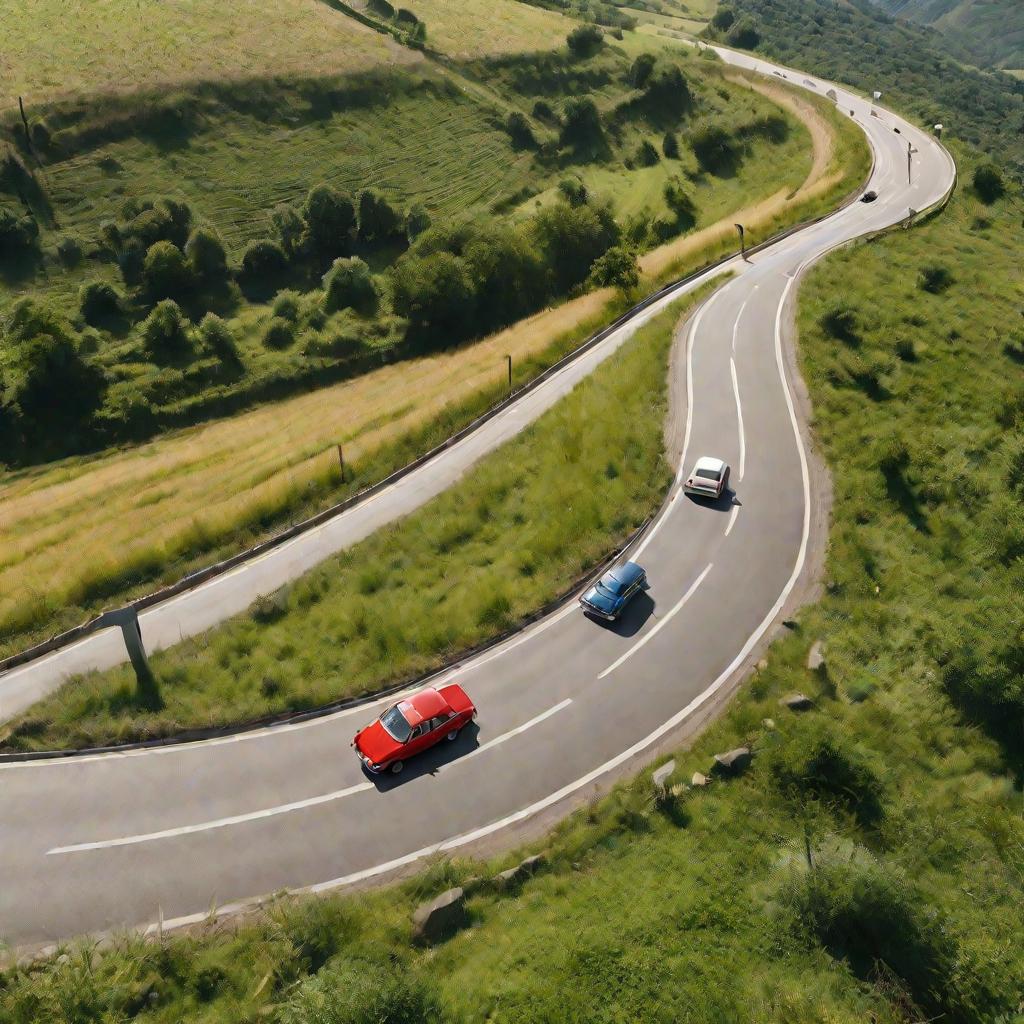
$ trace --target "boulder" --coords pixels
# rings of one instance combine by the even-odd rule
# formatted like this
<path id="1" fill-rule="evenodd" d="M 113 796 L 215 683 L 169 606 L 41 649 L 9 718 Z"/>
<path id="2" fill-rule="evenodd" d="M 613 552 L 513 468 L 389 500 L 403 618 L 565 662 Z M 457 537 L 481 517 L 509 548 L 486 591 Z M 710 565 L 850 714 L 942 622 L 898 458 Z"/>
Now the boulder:
<path id="1" fill-rule="evenodd" d="M 768 667 L 768 660 L 763 658 L 758 661 L 756 665 L 756 669 L 758 672 L 762 672 L 766 671 Z"/>
<path id="2" fill-rule="evenodd" d="M 742 772 L 749 766 L 751 759 L 751 750 L 746 747 L 741 747 L 732 750 L 714 755 L 714 763 L 712 767 L 712 773 L 735 775 Z"/>
<path id="3" fill-rule="evenodd" d="M 501 872 L 497 875 L 495 881 L 500 889 L 506 889 L 514 888 L 520 885 L 546 863 L 546 858 L 544 854 L 537 854 L 523 860 L 519 865 Z"/>
<path id="4" fill-rule="evenodd" d="M 780 704 L 792 711 L 800 712 L 809 710 L 814 707 L 814 701 L 809 697 L 802 693 L 790 693 L 781 699 Z"/>
<path id="5" fill-rule="evenodd" d="M 446 891 L 430 902 L 417 908 L 413 916 L 413 936 L 415 941 L 424 944 L 431 944 L 442 940 L 464 926 L 468 923 L 465 905 L 465 892 L 460 886 Z"/>
<path id="6" fill-rule="evenodd" d="M 703 774 L 699 772 L 695 772 L 691 779 L 691 786 L 696 787 L 708 786 L 710 780 Z"/>
<path id="7" fill-rule="evenodd" d="M 770 731 L 774 731 L 776 727 L 775 721 L 771 718 L 764 718 L 762 721 L 762 725 L 766 730 Z"/>
<path id="8" fill-rule="evenodd" d="M 653 772 L 652 778 L 655 789 L 659 792 L 664 792 L 669 778 L 673 773 L 676 766 L 673 758 Z"/>
<path id="9" fill-rule="evenodd" d="M 806 664 L 807 670 L 818 673 L 823 672 L 825 668 L 824 647 L 822 640 L 817 640 L 812 645 L 809 651 Z"/>

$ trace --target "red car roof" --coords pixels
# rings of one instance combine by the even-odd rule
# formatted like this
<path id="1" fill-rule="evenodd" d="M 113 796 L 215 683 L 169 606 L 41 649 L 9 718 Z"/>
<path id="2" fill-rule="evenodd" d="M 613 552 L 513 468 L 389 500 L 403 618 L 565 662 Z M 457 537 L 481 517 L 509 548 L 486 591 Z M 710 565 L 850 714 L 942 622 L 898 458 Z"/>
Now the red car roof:
<path id="1" fill-rule="evenodd" d="M 398 707 L 402 714 L 413 728 L 421 722 L 449 712 L 451 708 L 445 699 L 434 688 L 427 688 L 408 699 L 399 702 Z"/>

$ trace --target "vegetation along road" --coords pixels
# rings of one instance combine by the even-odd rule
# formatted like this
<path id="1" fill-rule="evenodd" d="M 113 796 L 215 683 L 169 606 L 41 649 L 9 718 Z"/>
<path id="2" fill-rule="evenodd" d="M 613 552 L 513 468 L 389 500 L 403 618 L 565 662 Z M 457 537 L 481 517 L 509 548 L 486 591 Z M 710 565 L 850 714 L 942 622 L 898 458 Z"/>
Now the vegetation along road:
<path id="1" fill-rule="evenodd" d="M 0 819 L 17 824 L 0 851 L 0 914 L 9 941 L 28 944 L 162 918 L 165 926 L 204 919 L 212 902 L 229 905 L 285 887 L 321 891 L 387 876 L 433 853 L 464 849 L 515 826 L 538 821 L 591 795 L 728 693 L 774 625 L 798 597 L 823 540 L 817 470 L 804 439 L 799 381 L 791 370 L 789 320 L 795 285 L 805 267 L 845 240 L 892 225 L 943 197 L 956 172 L 946 151 L 922 131 L 838 87 L 799 76 L 797 84 L 819 93 L 836 87 L 840 111 L 849 111 L 868 136 L 876 158 L 869 186 L 878 200 L 854 204 L 750 258 L 725 264 L 734 277 L 697 310 L 682 334 L 675 386 L 687 396 L 674 441 L 680 457 L 670 499 L 631 553 L 649 567 L 650 590 L 618 625 L 606 629 L 581 616 L 573 602 L 454 672 L 481 710 L 480 720 L 437 760 L 426 759 L 393 780 L 370 781 L 343 755 L 353 732 L 380 707 L 374 704 L 306 722 L 196 744 L 0 767 Z M 512 437 L 629 341 L 639 317 L 479 430 L 371 500 L 216 581 L 151 610 L 142 622 L 146 638 L 165 642 L 206 628 L 309 569 L 325 556 L 442 491 L 484 453 Z M 117 661 L 119 639 L 102 634 L 10 675 L 0 685 L 23 703 L 58 685 L 63 674 Z M 733 466 L 732 492 L 718 503 L 694 503 L 677 489 L 688 464 L 701 453 L 721 456 Z M 792 74 L 752 58 L 723 50 L 725 61 L 769 75 Z M 648 320 L 678 299 L 670 294 L 643 313 Z"/>

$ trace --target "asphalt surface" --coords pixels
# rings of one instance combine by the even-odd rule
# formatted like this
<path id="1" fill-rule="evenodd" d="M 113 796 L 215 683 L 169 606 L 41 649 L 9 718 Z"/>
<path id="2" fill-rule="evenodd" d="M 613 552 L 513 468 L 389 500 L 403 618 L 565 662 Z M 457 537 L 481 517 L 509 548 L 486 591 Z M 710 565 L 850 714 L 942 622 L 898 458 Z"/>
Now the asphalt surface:
<path id="1" fill-rule="evenodd" d="M 658 744 L 716 697 L 779 616 L 806 569 L 813 494 L 786 359 L 788 317 L 799 271 L 839 243 L 904 219 L 942 196 L 953 180 L 953 161 L 928 135 L 837 87 L 788 71 L 788 80 L 820 92 L 836 87 L 840 110 L 853 111 L 875 150 L 874 203 L 852 205 L 747 261 L 727 265 L 736 275 L 690 320 L 678 366 L 688 396 L 679 478 L 702 453 L 731 463 L 733 493 L 717 504 L 692 500 L 678 491 L 632 556 L 647 568 L 651 587 L 614 627 L 585 619 L 573 603 L 453 673 L 481 709 L 477 726 L 408 766 L 400 776 L 371 780 L 348 748 L 354 732 L 387 705 L 370 705 L 309 722 L 195 744 L 58 761 L 0 766 L 0 939 L 18 947 L 42 944 L 72 935 L 163 922 L 168 927 L 204 918 L 213 904 L 224 906 L 285 888 L 323 890 L 387 876 L 430 853 L 464 849 L 589 796 L 617 770 L 638 765 Z M 467 440 L 364 506 L 241 569 L 143 616 L 148 645 L 163 645 L 210 626 L 376 528 L 410 511 L 451 484 L 477 459 L 537 417 L 658 310 L 657 306 Z M 119 634 L 110 631 L 0 679 L 1 710 L 8 715 L 75 672 L 121 660 Z M 772 73 L 766 62 L 723 50 L 729 62 Z M 907 183 L 907 141 L 914 145 L 912 184 Z"/>

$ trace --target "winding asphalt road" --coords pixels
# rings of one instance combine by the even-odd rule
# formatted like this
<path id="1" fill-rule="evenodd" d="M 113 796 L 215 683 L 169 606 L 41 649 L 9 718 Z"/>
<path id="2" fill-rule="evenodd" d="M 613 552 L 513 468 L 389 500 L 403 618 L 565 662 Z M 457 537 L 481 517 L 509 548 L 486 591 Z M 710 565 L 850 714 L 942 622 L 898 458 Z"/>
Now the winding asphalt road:
<path id="1" fill-rule="evenodd" d="M 675 492 L 632 556 L 647 566 L 651 589 L 615 628 L 585 620 L 573 603 L 453 672 L 482 709 L 478 726 L 389 779 L 368 780 L 348 747 L 353 733 L 384 705 L 363 706 L 317 720 L 199 743 L 125 753 L 0 766 L 0 940 L 18 946 L 40 945 L 69 935 L 163 922 L 170 926 L 204 918 L 212 905 L 227 906 L 285 888 L 321 891 L 390 875 L 432 853 L 471 848 L 549 818 L 597 792 L 615 773 L 633 768 L 724 694 L 783 611 L 805 573 L 814 496 L 787 359 L 788 315 L 801 269 L 841 242 L 895 223 L 942 197 L 956 173 L 949 155 L 929 136 L 837 86 L 787 71 L 788 80 L 821 93 L 835 87 L 840 109 L 853 112 L 874 148 L 873 204 L 855 203 L 747 261 L 730 261 L 733 276 L 688 323 L 677 371 L 687 396 L 680 476 L 698 454 L 715 454 L 732 463 L 734 494 L 717 504 L 699 503 Z M 250 564 L 144 615 L 143 628 L 149 646 L 161 646 L 208 627 L 378 527 L 410 511 L 448 486 L 472 464 L 559 399 L 673 297 L 668 297 L 475 434 L 373 500 Z M 107 632 L 0 678 L 0 714 L 11 714 L 73 673 L 121 660 L 119 634 Z M 770 74 L 779 69 L 745 55 L 721 51 L 728 62 Z M 916 149 L 908 186 L 907 142 Z"/>

